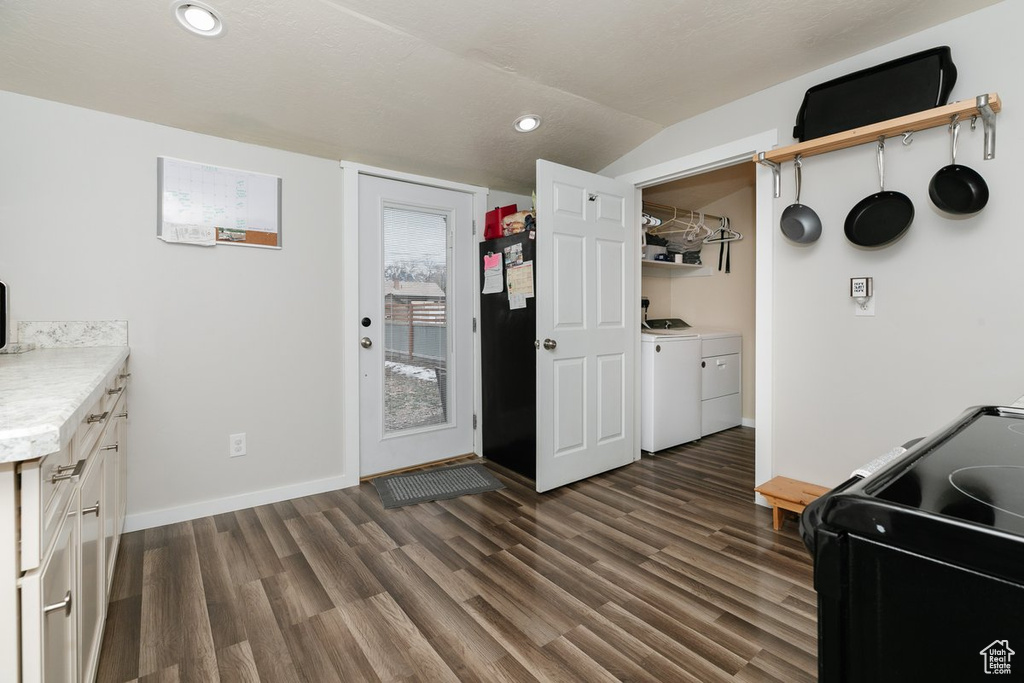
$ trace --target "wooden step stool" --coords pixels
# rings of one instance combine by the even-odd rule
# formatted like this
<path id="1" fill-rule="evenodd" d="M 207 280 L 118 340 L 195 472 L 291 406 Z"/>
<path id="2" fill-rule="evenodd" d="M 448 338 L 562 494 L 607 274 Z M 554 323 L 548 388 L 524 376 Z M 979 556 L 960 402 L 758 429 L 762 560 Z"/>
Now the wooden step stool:
<path id="1" fill-rule="evenodd" d="M 801 514 L 808 504 L 831 489 L 785 477 L 778 476 L 755 488 L 773 507 L 773 528 L 777 530 L 781 529 L 784 519 L 784 511 L 787 510 Z"/>

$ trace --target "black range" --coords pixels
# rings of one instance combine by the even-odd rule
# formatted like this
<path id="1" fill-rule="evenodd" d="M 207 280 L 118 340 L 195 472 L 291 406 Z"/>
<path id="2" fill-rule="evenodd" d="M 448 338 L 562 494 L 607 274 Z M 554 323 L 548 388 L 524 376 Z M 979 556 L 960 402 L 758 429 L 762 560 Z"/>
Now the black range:
<path id="1" fill-rule="evenodd" d="M 819 675 L 821 681 L 939 681 L 1024 680 L 1024 409 L 986 406 L 969 409 L 948 426 L 918 444 L 898 460 L 868 478 L 850 480 L 807 508 L 801 530 L 815 560 L 815 582 L 819 603 Z"/>

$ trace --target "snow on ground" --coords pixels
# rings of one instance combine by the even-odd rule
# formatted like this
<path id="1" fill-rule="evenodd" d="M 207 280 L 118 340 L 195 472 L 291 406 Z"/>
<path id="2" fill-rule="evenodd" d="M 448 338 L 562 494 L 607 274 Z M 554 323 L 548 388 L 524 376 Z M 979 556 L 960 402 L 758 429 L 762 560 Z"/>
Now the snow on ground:
<path id="1" fill-rule="evenodd" d="M 416 366 L 390 361 L 385 361 L 385 367 L 389 370 L 398 374 L 417 379 L 431 381 L 435 381 L 435 374 L 433 369 Z"/>

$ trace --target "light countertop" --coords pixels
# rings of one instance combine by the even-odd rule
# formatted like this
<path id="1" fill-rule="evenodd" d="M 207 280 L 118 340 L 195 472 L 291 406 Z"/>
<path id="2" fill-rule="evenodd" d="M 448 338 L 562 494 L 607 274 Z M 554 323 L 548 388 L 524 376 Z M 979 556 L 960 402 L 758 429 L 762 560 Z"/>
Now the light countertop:
<path id="1" fill-rule="evenodd" d="M 38 458 L 57 451 L 70 440 L 75 428 L 104 390 L 104 379 L 129 356 L 128 346 L 110 346 L 86 348 L 45 348 L 14 355 L 0 355 L 0 463 L 13 462 Z"/>

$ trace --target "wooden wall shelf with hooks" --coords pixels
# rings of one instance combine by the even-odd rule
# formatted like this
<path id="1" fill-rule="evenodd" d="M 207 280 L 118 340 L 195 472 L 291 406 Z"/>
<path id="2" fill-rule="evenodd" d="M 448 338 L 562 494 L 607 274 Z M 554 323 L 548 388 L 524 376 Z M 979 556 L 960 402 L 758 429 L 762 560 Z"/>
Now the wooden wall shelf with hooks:
<path id="1" fill-rule="evenodd" d="M 754 162 L 779 164 L 792 160 L 798 155 L 808 157 L 875 141 L 880 137 L 892 137 L 949 124 L 955 115 L 959 115 L 961 121 L 976 116 L 982 118 L 986 132 L 985 159 L 994 158 L 994 113 L 1001 111 L 1001 102 L 997 93 L 991 94 L 961 101 L 869 125 L 756 154 L 752 157 Z"/>

